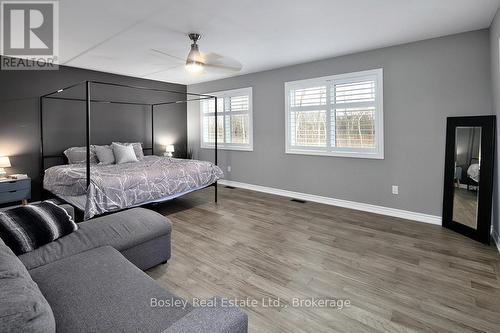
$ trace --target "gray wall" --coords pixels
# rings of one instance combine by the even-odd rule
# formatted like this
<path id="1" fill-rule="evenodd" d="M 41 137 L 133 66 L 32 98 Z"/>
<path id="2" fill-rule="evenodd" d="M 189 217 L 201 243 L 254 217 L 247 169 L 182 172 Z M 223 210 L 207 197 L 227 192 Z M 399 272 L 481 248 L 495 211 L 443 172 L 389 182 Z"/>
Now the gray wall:
<path id="1" fill-rule="evenodd" d="M 492 82 L 493 104 L 494 113 L 497 115 L 497 136 L 500 128 L 500 57 L 499 53 L 500 25 L 500 11 L 499 9 L 490 28 L 491 56 L 491 74 Z M 497 139 L 497 154 L 495 164 L 495 186 L 493 206 L 493 226 L 498 236 L 500 233 L 500 203 L 499 199 L 500 195 L 500 189 L 499 174 L 500 162 L 499 158 L 500 154 L 500 146 Z"/>
<path id="2" fill-rule="evenodd" d="M 483 115 L 492 113 L 489 36 L 488 30 L 477 31 L 314 62 L 189 86 L 188 91 L 200 93 L 253 86 L 254 118 L 254 152 L 221 151 L 220 161 L 227 178 L 236 181 L 407 210 L 441 216 L 446 116 Z M 315 156 L 285 155 L 285 115 L 284 82 L 349 72 L 372 69 L 384 67 L 385 160 L 376 160 Z M 189 146 L 201 159 L 213 159 L 213 151 L 199 148 L 199 120 L 198 105 L 188 105 L 188 128 Z M 391 193 L 392 184 L 400 186 L 398 197 Z M 231 173 L 226 172 L 228 164 L 233 168 Z"/>
<path id="3" fill-rule="evenodd" d="M 33 178 L 33 191 L 34 199 L 38 199 L 40 178 L 39 173 L 40 126 L 39 119 L 39 96 L 83 80 L 93 80 L 168 89 L 182 92 L 181 99 L 185 98 L 186 86 L 123 76 L 68 67 L 61 67 L 56 71 L 0 71 L 0 156 L 6 155 L 11 157 L 12 168 L 8 169 L 8 173 L 26 173 Z M 147 146 L 151 146 L 151 119 L 147 107 L 101 104 L 92 104 L 92 144 L 104 144 L 113 141 L 142 141 Z M 59 154 L 68 146 L 85 145 L 85 128 L 84 103 L 48 100 L 44 104 L 44 115 L 46 146 L 46 153 Z M 187 144 L 187 120 L 185 104 L 176 104 L 159 108 L 155 115 L 155 139 L 157 152 L 160 152 L 161 144 L 170 143 L 175 144 L 177 150 L 185 151 Z M 153 93 L 114 88 L 94 87 L 93 92 L 94 98 L 113 98 L 123 101 L 154 101 L 174 99 L 173 94 Z M 85 97 L 83 88 L 63 93 L 65 97 Z"/>

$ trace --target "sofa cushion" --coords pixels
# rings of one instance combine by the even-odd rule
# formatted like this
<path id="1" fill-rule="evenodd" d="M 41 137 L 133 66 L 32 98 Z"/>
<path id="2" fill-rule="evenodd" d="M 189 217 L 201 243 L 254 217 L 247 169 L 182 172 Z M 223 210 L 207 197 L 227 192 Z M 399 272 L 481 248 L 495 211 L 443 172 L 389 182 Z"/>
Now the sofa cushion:
<path id="1" fill-rule="evenodd" d="M 119 251 L 126 259 L 130 261 L 139 268 L 144 271 L 163 263 L 170 259 L 171 247 L 171 234 L 166 234 L 149 241 L 148 241 L 127 249 Z"/>
<path id="2" fill-rule="evenodd" d="M 124 258 L 121 254 L 111 247 L 106 246 L 87 251 L 65 259 L 34 269 L 30 271 L 32 277 L 37 283 L 53 309 L 58 332 L 69 332 L 73 333 L 84 332 L 131 332 L 156 333 L 161 332 L 184 316 L 192 310 L 192 306 L 180 307 L 151 307 L 151 298 L 181 300 L 158 285 L 148 276 Z"/>
<path id="3" fill-rule="evenodd" d="M 223 302 L 223 299 L 219 297 L 215 297 L 210 300 L 215 304 L 215 306 L 194 308 L 193 310 L 176 322 L 162 333 L 247 333 L 248 329 L 248 317 L 245 312 L 242 311 L 236 307 L 228 305 L 228 302 Z"/>
<path id="4" fill-rule="evenodd" d="M 51 308 L 36 284 L 32 279 L 24 266 L 13 252 L 0 239 L 0 332 L 36 332 L 40 333 L 49 332 L 55 332 L 55 320 Z"/>
<path id="5" fill-rule="evenodd" d="M 16 255 L 32 251 L 37 248 L 71 233 L 79 228 L 69 214 L 64 209 L 49 201 L 17 207 L 4 211 L 0 212 L 0 236 Z"/>
<path id="6" fill-rule="evenodd" d="M 166 235 L 170 235 L 171 229 L 170 222 L 163 216 L 153 211 L 141 208 L 136 208 L 93 219 L 79 224 L 79 230 L 54 242 L 45 245 L 31 252 L 23 254 L 19 257 L 27 268 L 31 269 L 95 248 L 106 245 L 112 246 L 119 251 L 123 251 L 160 237 Z"/>

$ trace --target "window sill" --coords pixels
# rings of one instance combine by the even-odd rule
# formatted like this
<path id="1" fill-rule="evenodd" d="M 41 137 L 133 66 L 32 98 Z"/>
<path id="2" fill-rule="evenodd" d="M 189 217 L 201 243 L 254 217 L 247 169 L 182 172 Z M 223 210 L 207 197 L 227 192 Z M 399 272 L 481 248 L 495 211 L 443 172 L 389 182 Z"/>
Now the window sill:
<path id="1" fill-rule="evenodd" d="M 253 151 L 253 147 L 220 147 L 219 145 L 218 150 L 243 151 L 251 152 Z M 202 146 L 199 148 L 204 149 L 211 150 L 215 149 L 215 146 Z"/>
<path id="2" fill-rule="evenodd" d="M 340 151 L 332 152 L 322 151 L 304 150 L 290 149 L 286 149 L 286 154 L 299 155 L 323 156 L 332 157 L 356 158 L 363 159 L 371 159 L 384 160 L 384 152 L 362 153 L 358 152 Z"/>

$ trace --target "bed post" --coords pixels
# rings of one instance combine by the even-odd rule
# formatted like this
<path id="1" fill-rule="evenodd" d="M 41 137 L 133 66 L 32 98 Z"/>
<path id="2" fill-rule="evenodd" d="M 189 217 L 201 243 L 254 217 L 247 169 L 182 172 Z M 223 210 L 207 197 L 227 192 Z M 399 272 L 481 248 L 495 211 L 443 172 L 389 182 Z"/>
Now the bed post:
<path id="1" fill-rule="evenodd" d="M 40 128 L 40 200 L 43 200 L 44 198 L 43 180 L 44 180 L 44 150 L 43 129 L 43 99 L 42 95 L 39 99 L 39 106 Z"/>
<path id="2" fill-rule="evenodd" d="M 152 127 L 151 134 L 152 155 L 155 155 L 155 148 L 154 131 L 154 104 L 152 104 L 151 107 L 151 129 Z"/>
<path id="3" fill-rule="evenodd" d="M 217 113 L 218 99 L 219 98 L 215 97 L 215 109 L 214 107 L 215 113 L 215 135 L 214 158 L 215 164 L 217 167 L 218 161 L 218 155 L 217 157 L 218 151 L 218 138 L 217 140 L 218 134 L 218 127 L 217 120 L 218 118 Z M 216 204 L 218 199 L 217 196 L 217 182 L 214 183 L 215 193 L 215 202 Z"/>
<path id="4" fill-rule="evenodd" d="M 91 104 L 91 95 L 90 97 L 91 89 L 91 83 L 90 81 L 86 81 L 86 150 L 87 148 L 86 153 L 87 154 L 86 161 L 86 181 L 87 189 L 89 188 L 90 184 L 90 160 L 91 156 L 90 147 L 90 126 Z"/>

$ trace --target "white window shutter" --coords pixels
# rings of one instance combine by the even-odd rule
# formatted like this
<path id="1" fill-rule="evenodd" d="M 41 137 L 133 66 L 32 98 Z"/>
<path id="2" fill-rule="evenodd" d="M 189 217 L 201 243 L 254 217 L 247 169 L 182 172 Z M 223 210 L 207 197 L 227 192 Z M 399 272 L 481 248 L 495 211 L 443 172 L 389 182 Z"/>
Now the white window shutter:
<path id="1" fill-rule="evenodd" d="M 338 75 L 308 80 L 289 82 L 285 84 L 286 104 L 287 153 L 374 158 L 383 159 L 383 95 L 382 86 L 383 78 L 382 69 Z"/>

